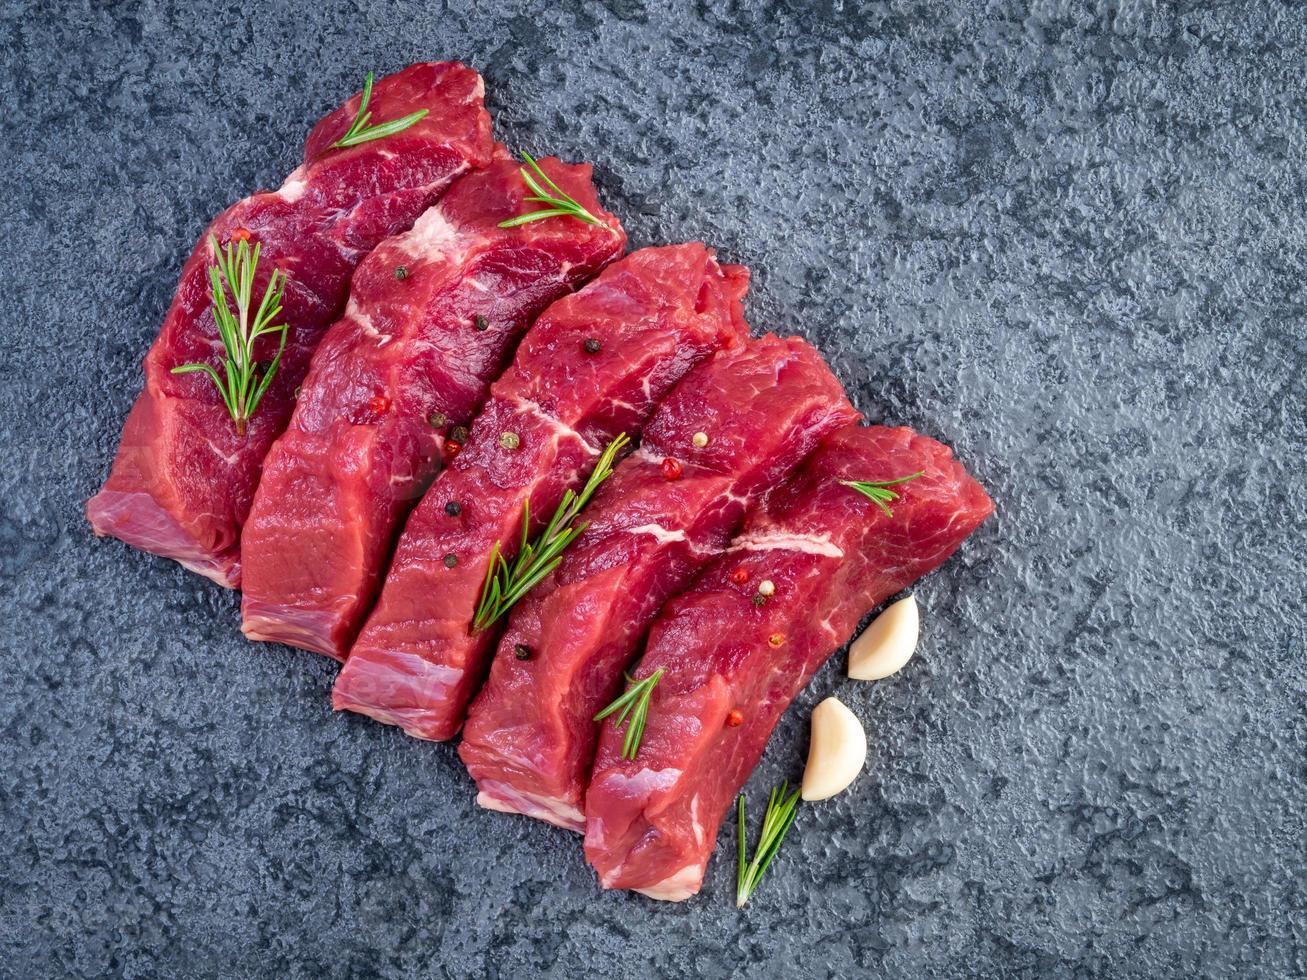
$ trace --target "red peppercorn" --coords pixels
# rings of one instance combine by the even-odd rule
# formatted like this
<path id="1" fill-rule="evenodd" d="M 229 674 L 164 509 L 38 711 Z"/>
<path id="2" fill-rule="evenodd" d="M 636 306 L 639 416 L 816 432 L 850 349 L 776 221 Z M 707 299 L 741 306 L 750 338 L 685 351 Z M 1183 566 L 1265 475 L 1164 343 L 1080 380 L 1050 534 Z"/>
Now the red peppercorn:
<path id="1" fill-rule="evenodd" d="M 744 719 L 742 712 L 737 709 L 732 709 L 726 717 L 726 725 L 729 727 L 737 727 L 741 725 Z"/>
<path id="2" fill-rule="evenodd" d="M 784 634 L 777 632 L 779 633 L 773 633 L 768 639 L 769 645 L 774 648 L 778 648 L 784 644 L 785 640 Z"/>
<path id="3" fill-rule="evenodd" d="M 238 227 L 230 233 L 230 240 L 238 242 L 249 241 L 252 236 L 250 231 L 243 227 Z"/>
<path id="4" fill-rule="evenodd" d="M 743 567 L 739 567 L 732 572 L 730 576 L 730 581 L 738 585 L 743 584 L 749 579 L 749 573 L 747 569 Z"/>
<path id="5" fill-rule="evenodd" d="M 376 395 L 371 398 L 369 402 L 369 407 L 372 412 L 378 414 L 386 412 L 390 406 L 390 399 L 383 395 Z"/>
<path id="6" fill-rule="evenodd" d="M 446 457 L 451 459 L 457 455 L 462 449 L 462 444 L 454 440 L 448 440 L 445 444 L 445 453 Z"/>
<path id="7" fill-rule="evenodd" d="M 682 468 L 680 462 L 672 457 L 665 457 L 661 464 L 661 471 L 663 476 L 669 480 L 676 480 L 680 478 L 682 474 Z"/>

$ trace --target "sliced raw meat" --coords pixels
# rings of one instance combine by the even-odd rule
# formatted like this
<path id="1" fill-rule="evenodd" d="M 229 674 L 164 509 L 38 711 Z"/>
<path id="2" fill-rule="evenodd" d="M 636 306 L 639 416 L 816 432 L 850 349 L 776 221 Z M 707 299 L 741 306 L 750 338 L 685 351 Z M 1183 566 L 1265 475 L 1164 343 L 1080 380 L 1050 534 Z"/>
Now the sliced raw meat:
<path id="1" fill-rule="evenodd" d="M 112 471 L 103 489 L 87 503 L 87 516 L 97 534 L 113 535 L 138 548 L 170 558 L 229 587 L 239 585 L 239 537 L 269 445 L 286 425 L 294 405 L 294 395 L 325 328 L 341 315 L 353 271 L 360 260 L 383 239 L 408 228 L 457 176 L 490 162 L 493 144 L 481 77 L 459 63 L 416 64 L 375 84 L 369 105 L 374 124 L 395 120 L 423 108 L 429 114 L 399 133 L 346 148 L 331 147 L 349 129 L 361 102 L 358 94 L 320 121 L 307 140 L 303 163 L 276 192 L 260 192 L 233 205 L 212 223 L 187 261 L 165 322 L 145 361 L 145 387 L 127 419 Z M 211 378 L 201 373 L 173 375 L 173 367 L 196 362 L 220 366 L 223 349 L 211 308 L 209 269 L 213 262 L 210 235 L 222 245 L 244 238 L 263 247 L 253 292 L 261 298 L 274 268 L 287 274 L 281 321 L 289 325 L 286 347 L 275 377 L 243 435 L 239 434 Z M 269 334 L 256 343 L 256 355 L 266 362 L 276 353 L 277 337 Z"/>
<path id="2" fill-rule="evenodd" d="M 800 462 L 827 435 L 858 417 L 818 353 L 801 340 L 766 337 L 718 354 L 690 373 L 659 407 L 646 429 L 642 447 L 620 465 L 583 514 L 590 527 L 565 555 L 559 568 L 515 608 L 493 663 L 488 682 L 471 706 L 459 752 L 479 787 L 478 802 L 487 807 L 524 813 L 576 830 L 583 829 L 582 800 L 597 734 L 592 717 L 620 691 L 623 671 L 660 607 L 726 546 L 750 503 Z"/>
<path id="3" fill-rule="evenodd" d="M 537 162 L 547 176 L 604 225 L 560 215 L 503 229 L 504 220 L 541 207 L 523 200 L 531 191 L 514 161 L 506 158 L 457 182 L 408 232 L 381 243 L 355 273 L 346 315 L 327 332 L 314 358 L 289 426 L 270 450 L 242 538 L 243 633 L 251 639 L 284 642 L 343 660 L 376 596 L 386 564 L 405 517 L 427 488 L 449 431 L 472 420 L 525 329 L 544 308 L 592 276 L 622 252 L 626 240 L 617 219 L 600 208 L 587 165 L 565 165 L 551 157 Z"/>
<path id="4" fill-rule="evenodd" d="M 819 666 L 849 638 L 862 615 L 942 563 L 992 511 L 992 502 L 944 446 L 909 429 L 851 427 L 831 437 L 792 479 L 775 490 L 750 515 L 731 549 L 701 574 L 692 588 L 668 604 L 654 624 L 636 676 L 664 673 L 652 692 L 644 734 L 634 761 L 622 759 L 622 734 L 605 721 L 586 801 L 586 854 L 605 887 L 634 889 L 659 899 L 680 900 L 698 892 L 723 817 L 757 762 L 779 717 Z M 892 488 L 901 495 L 889 515 L 840 480 L 888 480 L 922 471 L 924 475 Z M 772 582 L 775 592 L 760 605 L 755 600 L 761 581 Z"/>
<path id="5" fill-rule="evenodd" d="M 407 521 L 379 598 L 332 691 L 335 708 L 362 712 L 425 739 L 449 739 L 459 730 L 469 701 L 483 677 L 500 630 L 494 627 L 476 633 L 470 628 L 494 544 L 520 540 L 523 503 L 528 500 L 535 532 L 551 517 L 567 488 L 578 489 L 588 476 L 601 449 L 620 433 L 636 440 L 654 406 L 681 377 L 714 350 L 742 342 L 748 334 L 740 305 L 747 285 L 747 269 L 718 265 L 709 249 L 696 243 L 643 249 L 610 266 L 594 283 L 552 305 L 531 328 L 507 372 L 494 384 L 490 402 L 474 424 L 469 442 L 440 475 Z M 506 451 L 499 439 L 508 431 L 518 436 L 518 448 Z"/>

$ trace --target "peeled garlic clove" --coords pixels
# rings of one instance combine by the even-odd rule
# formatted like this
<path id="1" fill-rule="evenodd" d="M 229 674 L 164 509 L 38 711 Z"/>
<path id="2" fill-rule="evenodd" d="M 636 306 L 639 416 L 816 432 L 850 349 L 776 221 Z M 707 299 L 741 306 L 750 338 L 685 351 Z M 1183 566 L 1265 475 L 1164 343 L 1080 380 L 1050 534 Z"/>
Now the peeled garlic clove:
<path id="1" fill-rule="evenodd" d="M 915 598 L 910 595 L 886 608 L 851 645 L 848 664 L 848 677 L 859 680 L 873 680 L 888 677 L 903 667 L 913 655 L 919 638 L 919 614 Z"/>
<path id="2" fill-rule="evenodd" d="M 830 696 L 814 709 L 811 718 L 811 740 L 801 788 L 801 798 L 806 801 L 824 800 L 844 790 L 862 770 L 867 755 L 867 741 L 863 727 L 852 711 L 836 698 Z"/>

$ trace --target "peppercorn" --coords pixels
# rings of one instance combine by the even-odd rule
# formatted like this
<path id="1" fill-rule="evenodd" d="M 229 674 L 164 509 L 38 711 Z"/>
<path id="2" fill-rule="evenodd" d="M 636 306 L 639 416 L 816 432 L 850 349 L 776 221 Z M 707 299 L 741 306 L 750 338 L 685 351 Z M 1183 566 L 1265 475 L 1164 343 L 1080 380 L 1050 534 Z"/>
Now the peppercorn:
<path id="1" fill-rule="evenodd" d="M 452 569 L 457 566 L 458 562 L 457 554 L 450 552 L 443 557 L 443 564 L 448 568 Z"/>
<path id="2" fill-rule="evenodd" d="M 584 341 L 583 348 L 586 353 L 593 354 L 599 353 L 603 346 L 597 338 L 588 338 Z"/>
<path id="3" fill-rule="evenodd" d="M 397 280 L 402 280 L 406 279 L 408 275 L 408 271 L 406 267 L 402 265 L 395 267 L 394 274 L 394 278 Z"/>
<path id="4" fill-rule="evenodd" d="M 758 584 L 758 592 L 763 596 L 768 597 L 773 595 L 777 589 L 771 580 L 764 580 Z"/>
<path id="5" fill-rule="evenodd" d="M 785 638 L 782 633 L 773 633 L 768 639 L 769 645 L 773 648 L 778 648 L 784 644 Z"/>
<path id="6" fill-rule="evenodd" d="M 239 227 L 232 230 L 229 237 L 230 241 L 245 242 L 249 241 L 252 236 L 250 231 L 243 227 Z"/>
<path id="7" fill-rule="evenodd" d="M 737 585 L 745 583 L 749 577 L 749 571 L 743 567 L 739 567 L 732 572 L 730 576 L 730 581 Z"/>
<path id="8" fill-rule="evenodd" d="M 509 431 L 504 431 L 499 437 L 499 443 L 501 447 L 507 450 L 516 450 L 520 444 L 520 438 L 515 432 Z"/>
<path id="9" fill-rule="evenodd" d="M 454 441 L 463 444 L 467 442 L 469 435 L 468 427 L 459 425 L 455 427 L 450 434 L 450 438 Z"/>
<path id="10" fill-rule="evenodd" d="M 428 415 L 428 422 L 431 427 L 437 429 L 442 428 L 446 425 L 448 420 L 444 413 L 438 411 L 434 411 Z"/>
<path id="11" fill-rule="evenodd" d="M 697 448 L 703 448 L 708 445 L 709 439 L 706 433 L 702 432 L 696 432 L 692 438 L 692 445 Z"/>
<path id="12" fill-rule="evenodd" d="M 450 459 L 455 458 L 463 447 L 462 443 L 454 440 L 447 440 L 445 444 L 445 455 Z"/>
<path id="13" fill-rule="evenodd" d="M 766 598 L 759 594 L 755 594 L 751 600 L 755 607 L 762 607 L 766 602 Z"/>
<path id="14" fill-rule="evenodd" d="M 743 713 L 737 709 L 732 709 L 726 717 L 726 725 L 729 727 L 737 727 L 741 725 L 744 719 Z"/>
<path id="15" fill-rule="evenodd" d="M 484 315 L 476 315 L 474 318 L 474 325 L 476 330 L 481 331 L 486 331 L 489 327 L 489 321 Z"/>
<path id="16" fill-rule="evenodd" d="M 531 648 L 525 644 L 517 643 L 514 647 L 514 656 L 520 661 L 525 661 L 530 659 L 532 655 Z"/>
<path id="17" fill-rule="evenodd" d="M 457 501 L 451 500 L 446 503 L 444 509 L 446 514 L 451 517 L 457 517 L 461 512 L 461 504 Z"/>
<path id="18" fill-rule="evenodd" d="M 665 457 L 661 464 L 661 471 L 663 476 L 669 480 L 676 480 L 680 478 L 682 474 L 682 468 L 680 462 L 672 457 Z"/>

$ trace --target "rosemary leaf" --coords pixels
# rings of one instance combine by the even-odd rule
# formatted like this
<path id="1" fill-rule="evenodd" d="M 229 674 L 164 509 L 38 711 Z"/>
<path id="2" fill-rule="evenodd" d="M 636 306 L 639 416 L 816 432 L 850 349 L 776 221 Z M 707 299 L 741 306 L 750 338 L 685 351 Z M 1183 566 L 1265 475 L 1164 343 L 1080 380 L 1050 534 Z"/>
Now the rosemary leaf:
<path id="1" fill-rule="evenodd" d="M 631 440 L 624 434 L 620 434 L 608 444 L 580 493 L 568 490 L 545 528 L 535 540 L 529 540 L 529 500 L 523 502 L 522 529 L 518 553 L 511 564 L 504 558 L 501 543 L 496 543 L 492 550 L 487 575 L 473 618 L 472 631 L 479 632 L 488 628 L 508 613 L 512 606 L 555 569 L 561 561 L 563 553 L 589 525 L 573 523 L 603 481 L 611 474 L 616 456 Z"/>
<path id="2" fill-rule="evenodd" d="M 622 758 L 633 761 L 637 755 L 646 725 L 652 692 L 664 672 L 661 668 L 652 675 L 637 682 L 630 674 L 625 675 L 629 685 L 628 689 L 605 708 L 594 716 L 593 720 L 599 722 L 620 710 L 620 714 L 614 723 L 616 728 L 626 727 L 622 753 Z M 631 722 L 627 726 L 628 716 Z"/>
<path id="3" fill-rule="evenodd" d="M 373 125 L 369 125 L 372 114 L 367 108 L 370 100 L 373 84 L 373 72 L 367 73 L 359 109 L 349 129 L 339 140 L 331 145 L 335 148 L 345 148 L 393 135 L 410 127 L 428 114 L 428 109 L 418 110 L 397 119 Z"/>
<path id="4" fill-rule="evenodd" d="M 778 851 L 796 816 L 800 790 L 796 789 L 788 793 L 788 782 L 784 781 L 780 786 L 772 789 L 752 861 L 746 864 L 746 845 L 745 798 L 742 793 L 737 800 L 737 823 L 739 864 L 737 874 L 737 908 L 742 908 L 757 888 L 765 872 Z"/>
<path id="5" fill-rule="evenodd" d="M 234 422 L 237 434 L 242 436 L 275 375 L 286 345 L 288 324 L 280 321 L 286 274 L 279 269 L 272 272 L 256 309 L 253 302 L 253 292 L 262 245 L 257 243 L 252 250 L 245 239 L 221 249 L 215 236 L 209 235 L 209 246 L 214 255 L 214 264 L 209 268 L 212 312 L 224 349 L 223 376 L 211 365 L 199 363 L 182 364 L 171 369 L 172 374 L 203 372 L 209 376 Z M 261 373 L 254 352 L 255 344 L 262 336 L 280 332 L 279 348 L 267 369 Z"/>
<path id="6" fill-rule="evenodd" d="M 548 205 L 545 209 L 525 213 L 499 223 L 499 228 L 509 228 L 553 217 L 566 216 L 601 227 L 608 227 L 558 186 L 539 166 L 535 159 L 523 150 L 522 155 L 531 170 L 524 167 L 519 171 L 526 185 L 533 193 L 525 198 L 526 201 Z M 547 191 L 537 179 L 536 175 L 551 189 Z"/>
<path id="7" fill-rule="evenodd" d="M 899 499 L 899 494 L 887 488 L 916 479 L 924 474 L 924 470 L 909 475 L 886 481 L 840 481 L 841 484 L 852 488 L 863 494 L 874 503 L 889 517 L 893 517 L 893 513 L 888 504 Z"/>

